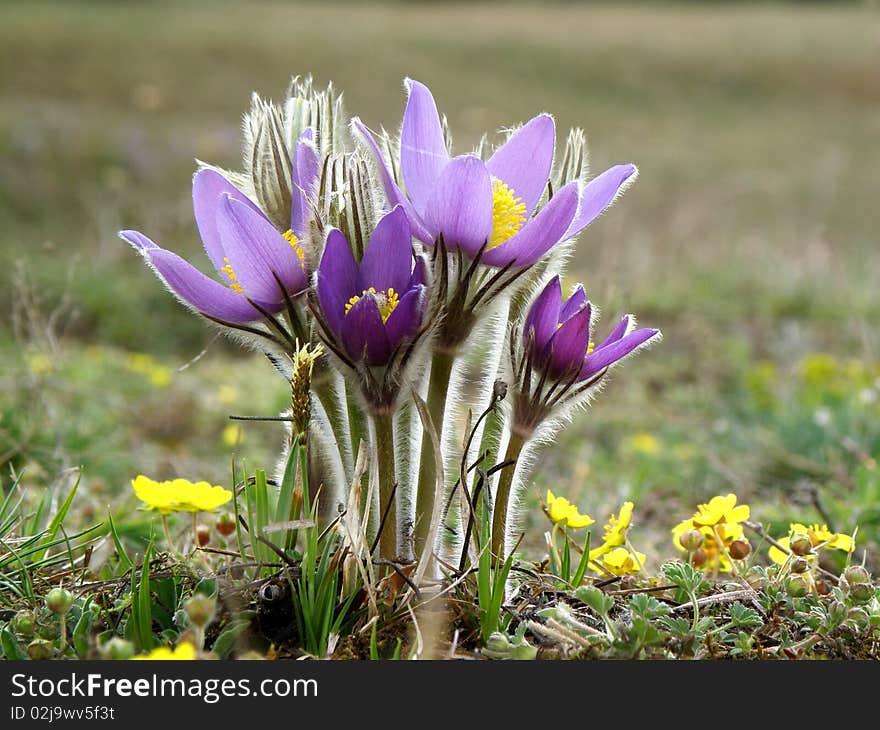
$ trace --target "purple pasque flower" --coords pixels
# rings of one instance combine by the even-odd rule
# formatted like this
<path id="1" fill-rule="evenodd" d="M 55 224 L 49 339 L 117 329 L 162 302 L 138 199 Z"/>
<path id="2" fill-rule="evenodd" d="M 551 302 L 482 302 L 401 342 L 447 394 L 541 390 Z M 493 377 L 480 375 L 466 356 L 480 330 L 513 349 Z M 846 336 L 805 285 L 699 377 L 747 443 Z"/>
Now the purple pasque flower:
<path id="1" fill-rule="evenodd" d="M 320 264 L 317 271 L 316 291 L 321 316 L 334 342 L 333 350 L 352 364 L 363 363 L 369 366 L 387 366 L 400 349 L 413 341 L 422 326 L 427 302 L 424 263 L 420 257 L 413 267 L 412 239 L 408 219 L 402 206 L 397 206 L 381 218 L 369 240 L 359 265 L 356 261 L 348 242 L 337 228 L 329 232 Z"/>
<path id="2" fill-rule="evenodd" d="M 262 319 L 266 313 L 274 314 L 284 309 L 289 298 L 302 293 L 308 286 L 307 263 L 302 241 L 307 234 L 311 197 L 316 186 L 319 167 L 317 153 L 311 141 L 311 130 L 306 130 L 298 141 L 294 153 L 291 228 L 283 233 L 278 231 L 259 207 L 222 175 L 213 169 L 202 169 L 195 176 L 193 182 L 193 205 L 196 221 L 205 250 L 221 281 L 206 275 L 178 255 L 159 246 L 140 232 L 126 229 L 118 234 L 136 249 L 175 295 L 187 305 L 207 317 L 228 324 L 242 324 Z"/>
<path id="3" fill-rule="evenodd" d="M 595 345 L 591 338 L 593 327 L 593 308 L 580 284 L 570 297 L 563 302 L 560 277 L 555 276 L 536 299 L 527 315 L 523 328 L 523 343 L 531 363 L 531 368 L 557 380 L 564 379 L 578 384 L 594 380 L 608 368 L 649 342 L 660 337 L 660 330 L 651 328 L 634 329 L 634 318 L 627 314 L 599 345 Z"/>
<path id="4" fill-rule="evenodd" d="M 579 181 L 570 182 L 556 192 L 542 207 L 538 205 L 547 186 L 553 164 L 555 145 L 555 123 L 549 114 L 539 114 L 519 129 L 485 162 L 473 154 L 450 157 L 436 105 L 429 88 L 409 78 L 405 83 L 409 93 L 400 136 L 400 171 L 406 194 L 398 185 L 374 137 L 358 118 L 353 118 L 353 126 L 375 158 L 379 176 L 390 204 L 405 206 L 414 236 L 429 246 L 442 236 L 448 248 L 457 247 L 474 260 L 482 252 L 481 262 L 496 267 L 532 265 L 559 242 L 573 237 L 593 221 L 638 174 L 634 164 L 616 165 L 583 186 Z"/>

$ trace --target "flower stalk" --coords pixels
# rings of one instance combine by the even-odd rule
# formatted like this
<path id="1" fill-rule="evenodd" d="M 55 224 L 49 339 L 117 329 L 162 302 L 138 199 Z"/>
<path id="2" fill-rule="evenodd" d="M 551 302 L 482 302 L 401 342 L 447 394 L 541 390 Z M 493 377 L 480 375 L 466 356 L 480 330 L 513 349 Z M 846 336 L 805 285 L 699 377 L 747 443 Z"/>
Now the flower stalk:
<path id="1" fill-rule="evenodd" d="M 379 550 L 381 559 L 394 561 L 398 558 L 397 500 L 393 419 L 392 414 L 388 412 L 373 412 L 372 416 L 374 435 L 374 451 L 377 465 L 379 490 L 380 516 Z"/>

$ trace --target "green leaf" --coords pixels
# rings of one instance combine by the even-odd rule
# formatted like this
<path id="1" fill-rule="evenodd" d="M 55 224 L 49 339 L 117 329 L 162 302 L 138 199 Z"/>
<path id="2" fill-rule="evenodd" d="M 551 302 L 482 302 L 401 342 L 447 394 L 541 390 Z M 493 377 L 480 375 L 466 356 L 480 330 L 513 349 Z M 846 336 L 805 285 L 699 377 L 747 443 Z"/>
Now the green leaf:
<path id="1" fill-rule="evenodd" d="M 604 618 L 614 605 L 614 601 L 613 597 L 607 595 L 598 588 L 591 586 L 581 586 L 574 591 L 574 597 L 591 607 L 595 612 Z"/>
<path id="2" fill-rule="evenodd" d="M 38 562 L 45 556 L 45 552 L 51 547 L 52 543 L 68 512 L 81 480 L 82 471 L 80 470 L 72 487 L 47 528 L 45 532 L 45 536 L 40 545 L 40 550 L 36 551 L 32 554 L 34 562 Z"/>
<path id="3" fill-rule="evenodd" d="M 4 657 L 9 660 L 29 660 L 29 657 L 21 646 L 13 633 L 6 625 L 0 632 L 0 646 L 3 650 Z"/>

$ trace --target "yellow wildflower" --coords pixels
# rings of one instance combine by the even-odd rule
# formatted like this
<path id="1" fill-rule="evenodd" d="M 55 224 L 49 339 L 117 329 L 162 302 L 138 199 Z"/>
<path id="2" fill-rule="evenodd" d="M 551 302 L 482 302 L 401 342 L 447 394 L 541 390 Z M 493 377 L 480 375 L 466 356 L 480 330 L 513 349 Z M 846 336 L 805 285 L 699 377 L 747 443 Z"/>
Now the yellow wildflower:
<path id="1" fill-rule="evenodd" d="M 661 446 L 659 439 L 652 434 L 645 432 L 641 432 L 635 434 L 628 438 L 625 444 L 626 450 L 636 453 L 651 456 L 655 455 L 660 452 Z"/>
<path id="2" fill-rule="evenodd" d="M 626 532 L 631 524 L 634 506 L 633 502 L 627 501 L 622 506 L 618 517 L 612 514 L 608 522 L 604 527 L 603 543 L 596 548 L 590 551 L 590 559 L 593 560 L 609 552 L 614 548 L 622 546 L 626 543 Z"/>
<path id="3" fill-rule="evenodd" d="M 719 496 L 713 497 L 708 504 L 698 505 L 698 510 L 692 519 L 695 524 L 702 526 L 711 526 L 728 523 L 742 523 L 750 517 L 750 507 L 744 504 L 736 507 L 737 497 L 732 493 L 723 497 Z"/>
<path id="4" fill-rule="evenodd" d="M 831 532 L 826 525 L 815 524 L 808 526 L 798 523 L 790 523 L 789 535 L 776 540 L 785 550 L 789 550 L 791 537 L 795 533 L 807 534 L 815 552 L 822 549 L 833 549 L 842 550 L 849 553 L 854 552 L 855 544 L 851 535 Z M 788 557 L 788 553 L 772 545 L 769 550 L 769 556 L 772 561 L 780 565 L 784 564 Z M 807 556 L 808 561 L 814 556 Z"/>
<path id="5" fill-rule="evenodd" d="M 237 446 L 239 444 L 244 440 L 244 430 L 241 425 L 232 423 L 225 427 L 222 433 L 222 439 L 225 445 L 231 447 Z"/>
<path id="6" fill-rule="evenodd" d="M 740 539 L 747 542 L 741 523 L 750 517 L 750 509 L 748 505 L 737 505 L 737 497 L 733 494 L 713 497 L 707 504 L 700 504 L 696 513 L 690 518 L 676 525 L 672 530 L 673 542 L 679 550 L 685 550 L 680 541 L 681 534 L 689 530 L 697 530 L 703 537 L 704 541 L 701 547 L 705 559 L 695 566 L 707 571 L 729 572 L 733 566 L 727 554 L 730 544 Z"/>
<path id="7" fill-rule="evenodd" d="M 551 490 L 548 490 L 546 497 L 548 511 L 550 518 L 554 523 L 577 529 L 585 528 L 594 523 L 593 519 L 587 515 L 580 514 L 576 506 L 572 504 L 564 497 L 556 497 Z"/>
<path id="8" fill-rule="evenodd" d="M 633 551 L 626 547 L 616 547 L 601 555 L 593 563 L 604 569 L 596 572 L 606 572 L 616 576 L 631 575 L 638 574 L 644 565 L 646 557 L 644 553 Z M 591 558 L 593 557 L 591 550 Z"/>
<path id="9" fill-rule="evenodd" d="M 164 515 L 173 512 L 190 512 L 213 511 L 233 498 L 232 492 L 220 486 L 213 486 L 204 481 L 194 483 L 184 479 L 157 482 L 143 475 L 140 475 L 131 481 L 136 495 L 143 502 L 148 510 L 155 510 Z"/>
<path id="10" fill-rule="evenodd" d="M 173 649 L 168 647 L 159 647 L 144 655 L 137 656 L 130 658 L 133 660 L 196 660 L 196 651 L 194 645 L 188 642 L 183 642 Z"/>

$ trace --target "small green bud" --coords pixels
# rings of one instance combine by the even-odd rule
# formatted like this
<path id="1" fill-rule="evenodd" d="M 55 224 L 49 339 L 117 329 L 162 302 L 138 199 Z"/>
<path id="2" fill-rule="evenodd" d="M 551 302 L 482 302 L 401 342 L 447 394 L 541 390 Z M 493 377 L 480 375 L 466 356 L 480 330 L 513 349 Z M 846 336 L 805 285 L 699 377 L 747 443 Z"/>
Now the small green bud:
<path id="1" fill-rule="evenodd" d="M 813 546 L 809 535 L 802 533 L 795 533 L 791 536 L 789 546 L 792 553 L 797 556 L 804 556 L 810 554 L 812 551 Z"/>
<path id="2" fill-rule="evenodd" d="M 57 615 L 64 615 L 69 611 L 72 606 L 74 598 L 73 593 L 61 588 L 54 588 L 45 596 L 45 603 L 48 609 L 53 613 Z"/>
<path id="3" fill-rule="evenodd" d="M 828 609 L 829 615 L 834 622 L 838 625 L 844 621 L 847 615 L 848 610 L 846 606 L 843 602 L 835 600 L 831 602 Z"/>
<path id="4" fill-rule="evenodd" d="M 806 573 L 809 569 L 809 563 L 804 557 L 798 557 L 791 561 L 790 569 L 791 573 L 796 574 L 801 574 Z"/>
<path id="5" fill-rule="evenodd" d="M 486 643 L 485 649 L 490 652 L 501 654 L 508 652 L 511 646 L 510 643 L 505 635 L 499 632 L 493 632 L 490 636 Z"/>
<path id="6" fill-rule="evenodd" d="M 849 584 L 867 584 L 871 583 L 871 575 L 862 565 L 850 565 L 844 572 L 844 576 Z"/>
<path id="7" fill-rule="evenodd" d="M 691 529 L 682 533 L 679 538 L 680 543 L 685 550 L 692 553 L 700 548 L 704 541 L 703 535 L 697 530 Z"/>
<path id="8" fill-rule="evenodd" d="M 788 595 L 794 598 L 804 597 L 808 591 L 808 586 L 805 580 L 798 576 L 792 576 L 785 582 L 785 588 Z"/>
<path id="9" fill-rule="evenodd" d="M 847 614 L 847 621 L 852 622 L 857 627 L 863 629 L 869 625 L 869 617 L 867 612 L 861 608 L 851 608 Z"/>
<path id="10" fill-rule="evenodd" d="M 46 660 L 51 659 L 54 654 L 54 647 L 53 642 L 43 639 L 36 639 L 29 643 L 26 650 L 29 657 L 35 661 Z"/>
<path id="11" fill-rule="evenodd" d="M 750 554 L 751 548 L 748 542 L 744 540 L 735 540 L 730 545 L 728 549 L 731 557 L 736 560 L 743 560 Z"/>
<path id="12" fill-rule="evenodd" d="M 11 622 L 13 630 L 20 635 L 28 637 L 33 636 L 35 629 L 35 617 L 33 611 L 25 609 L 17 612 Z"/>
<path id="13" fill-rule="evenodd" d="M 849 597 L 853 600 L 859 603 L 866 603 L 871 600 L 874 595 L 874 589 L 872 585 L 867 583 L 851 583 L 849 587 Z"/>
<path id="14" fill-rule="evenodd" d="M 113 637 L 102 645 L 100 648 L 101 657 L 106 660 L 127 660 L 134 656 L 135 652 L 134 646 L 131 642 L 119 637 Z"/>
<path id="15" fill-rule="evenodd" d="M 183 604 L 184 611 L 192 624 L 200 628 L 205 628 L 213 619 L 216 607 L 215 600 L 201 593 L 196 593 Z"/>

